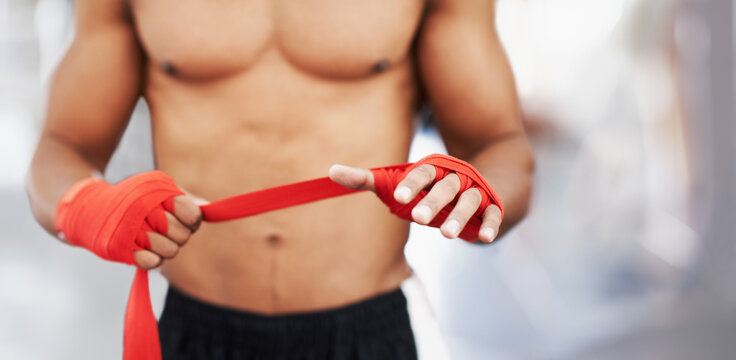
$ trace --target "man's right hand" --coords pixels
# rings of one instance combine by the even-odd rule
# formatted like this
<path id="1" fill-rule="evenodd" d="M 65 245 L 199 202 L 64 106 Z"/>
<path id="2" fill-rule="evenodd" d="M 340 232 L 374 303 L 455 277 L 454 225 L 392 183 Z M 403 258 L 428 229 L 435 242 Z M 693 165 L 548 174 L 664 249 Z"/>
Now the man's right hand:
<path id="1" fill-rule="evenodd" d="M 152 269 L 161 265 L 164 259 L 169 259 L 173 258 L 178 254 L 179 248 L 185 244 L 193 233 L 199 228 L 202 220 L 202 215 L 199 207 L 195 202 L 195 198 L 191 195 L 179 195 L 174 198 L 174 209 L 173 213 L 166 211 L 165 213 L 168 225 L 168 230 L 165 235 L 155 232 L 146 231 L 150 244 L 150 250 L 139 250 L 134 253 L 136 264 L 143 269 Z"/>
<path id="2" fill-rule="evenodd" d="M 108 183 L 100 179 L 87 178 L 79 181 L 69 188 L 59 202 L 55 216 L 55 228 L 70 244 L 84 247 L 106 260 L 134 264 L 144 269 L 150 269 L 158 266 L 166 259 L 171 259 L 177 255 L 180 247 L 186 243 L 193 232 L 197 230 L 202 220 L 202 215 L 194 197 L 186 194 L 176 185 L 171 177 L 160 171 L 151 171 L 134 175 L 114 184 Z"/>

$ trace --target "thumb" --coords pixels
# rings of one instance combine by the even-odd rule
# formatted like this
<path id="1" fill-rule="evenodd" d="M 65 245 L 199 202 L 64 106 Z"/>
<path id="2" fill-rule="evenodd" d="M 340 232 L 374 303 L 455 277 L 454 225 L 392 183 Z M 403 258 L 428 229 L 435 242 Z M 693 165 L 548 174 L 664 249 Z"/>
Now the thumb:
<path id="1" fill-rule="evenodd" d="M 330 179 L 336 183 L 345 187 L 353 189 L 375 191 L 375 186 L 373 173 L 369 169 L 355 168 L 337 164 L 330 167 L 328 174 Z"/>

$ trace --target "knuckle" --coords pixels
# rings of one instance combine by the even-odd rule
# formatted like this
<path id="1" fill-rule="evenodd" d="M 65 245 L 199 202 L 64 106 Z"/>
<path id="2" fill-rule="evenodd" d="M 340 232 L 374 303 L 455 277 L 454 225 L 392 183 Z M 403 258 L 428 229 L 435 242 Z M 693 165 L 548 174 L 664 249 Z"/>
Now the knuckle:
<path id="1" fill-rule="evenodd" d="M 480 204 L 482 197 L 480 191 L 476 188 L 472 188 L 464 192 L 464 195 L 470 200 L 476 203 Z"/>
<path id="2" fill-rule="evenodd" d="M 407 186 L 408 187 L 412 189 L 416 188 L 420 182 L 419 178 L 418 180 L 418 175 L 411 173 L 410 173 L 401 181 L 399 185 Z"/>
<path id="3" fill-rule="evenodd" d="M 433 212 L 437 210 L 440 204 L 440 199 L 437 198 L 436 194 L 429 194 L 422 199 L 421 204 L 426 206 L 430 208 Z"/>
<path id="4" fill-rule="evenodd" d="M 190 234 L 191 233 L 185 230 L 184 230 L 180 232 L 169 237 L 175 242 L 181 245 L 182 244 L 186 243 L 189 238 Z"/>
<path id="5" fill-rule="evenodd" d="M 177 225 L 182 226 L 186 228 L 194 228 L 201 220 L 201 213 L 198 207 L 196 210 L 184 210 L 180 211 L 172 216 L 173 220 L 170 221 L 170 223 L 178 223 Z"/>
<path id="6" fill-rule="evenodd" d="M 474 212 L 473 209 L 473 205 L 463 201 L 459 201 L 455 206 L 452 212 L 455 216 L 459 217 L 464 219 L 469 217 Z"/>
<path id="7" fill-rule="evenodd" d="M 179 246 L 174 241 L 159 234 L 149 234 L 152 252 L 156 255 L 165 258 L 170 258 L 176 255 L 178 251 Z"/>
<path id="8" fill-rule="evenodd" d="M 493 217 L 498 224 L 499 224 L 499 226 L 502 221 L 502 216 L 501 211 L 494 207 L 494 211 L 492 211 L 493 215 Z"/>
<path id="9" fill-rule="evenodd" d="M 414 191 L 417 192 L 429 185 L 433 179 L 433 168 L 429 165 L 421 165 L 410 172 L 402 182 L 400 185 L 403 185 L 408 187 Z"/>
<path id="10" fill-rule="evenodd" d="M 435 175 L 435 171 L 433 166 L 431 165 L 425 164 L 420 166 L 415 169 L 417 173 L 421 178 L 421 179 L 426 181 L 430 181 L 433 179 Z"/>
<path id="11" fill-rule="evenodd" d="M 462 225 L 464 225 L 469 219 L 472 215 L 473 213 L 470 208 L 464 207 L 457 207 L 453 210 L 452 215 L 452 219 L 456 220 L 457 221 Z"/>
<path id="12" fill-rule="evenodd" d="M 163 259 L 159 256 L 154 253 L 150 252 L 146 252 L 141 254 L 137 261 L 138 265 L 142 268 L 148 270 L 158 267 L 162 263 Z"/>
<path id="13" fill-rule="evenodd" d="M 475 214 L 480 204 L 480 199 L 475 197 L 471 192 L 466 191 L 462 195 L 455 208 L 457 215 L 462 217 L 466 221 Z"/>
<path id="14" fill-rule="evenodd" d="M 461 184 L 460 179 L 458 175 L 457 174 L 453 172 L 445 177 L 444 180 L 447 180 L 448 184 L 456 191 L 460 190 Z"/>
<path id="15" fill-rule="evenodd" d="M 166 214 L 167 218 L 167 230 L 165 235 L 168 235 L 175 234 L 180 231 L 179 228 L 179 222 L 174 215 L 171 214 L 167 212 Z"/>
<path id="16" fill-rule="evenodd" d="M 201 217 L 201 212 L 199 208 L 189 196 L 184 196 L 176 200 L 178 200 L 175 207 L 175 216 L 183 222 L 188 225 L 194 225 Z"/>
<path id="17" fill-rule="evenodd" d="M 175 257 L 178 254 L 179 248 L 177 245 L 172 242 L 168 242 L 168 243 L 165 247 L 160 253 L 161 256 L 168 259 Z"/>
<path id="18" fill-rule="evenodd" d="M 191 199 L 189 195 L 179 195 L 174 198 L 175 206 L 175 210 L 191 208 L 193 204 L 193 200 Z"/>
<path id="19" fill-rule="evenodd" d="M 502 216 L 499 208 L 494 205 L 490 205 L 485 211 L 484 218 L 484 220 L 489 221 L 493 222 L 492 223 L 500 225 L 501 220 Z"/>
<path id="20" fill-rule="evenodd" d="M 190 213 L 187 218 L 182 220 L 187 226 L 194 227 L 198 226 L 198 225 L 202 220 L 202 214 L 199 208 L 197 207 Z"/>
<path id="21" fill-rule="evenodd" d="M 439 186 L 441 190 L 442 190 L 447 193 L 448 197 L 451 193 L 457 193 L 457 190 L 458 192 L 460 185 L 458 180 L 458 183 L 454 182 L 452 178 L 447 177 L 442 180 L 438 182 L 435 186 Z M 457 177 L 454 178 L 457 179 Z"/>
<path id="22" fill-rule="evenodd" d="M 191 236 L 191 233 L 188 233 L 180 239 L 179 240 L 178 242 L 179 246 L 182 246 L 188 242 Z"/>
<path id="23" fill-rule="evenodd" d="M 167 235 L 173 241 L 180 244 L 186 241 L 191 234 L 191 230 L 187 228 L 183 225 L 178 222 L 171 226 L 170 225 L 169 231 Z"/>
<path id="24" fill-rule="evenodd" d="M 412 187 L 419 187 L 421 183 L 425 182 L 426 175 L 423 175 L 423 171 L 420 167 L 415 169 L 407 175 L 404 181 L 409 185 Z"/>

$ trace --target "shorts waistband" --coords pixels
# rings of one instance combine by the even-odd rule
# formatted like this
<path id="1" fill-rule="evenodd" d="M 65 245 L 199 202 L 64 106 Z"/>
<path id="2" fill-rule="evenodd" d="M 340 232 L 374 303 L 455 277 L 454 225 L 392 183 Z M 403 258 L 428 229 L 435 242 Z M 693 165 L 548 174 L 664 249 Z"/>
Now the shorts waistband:
<path id="1" fill-rule="evenodd" d="M 327 329 L 348 331 L 357 335 L 361 334 L 370 335 L 399 328 L 408 321 L 407 304 L 406 298 L 400 288 L 351 304 L 331 309 L 307 312 L 270 315 L 219 306 L 196 299 L 170 286 L 167 294 L 162 321 L 178 322 L 182 325 L 210 333 L 220 331 L 242 335 L 251 335 L 268 333 L 289 334 L 304 336 L 316 330 Z"/>

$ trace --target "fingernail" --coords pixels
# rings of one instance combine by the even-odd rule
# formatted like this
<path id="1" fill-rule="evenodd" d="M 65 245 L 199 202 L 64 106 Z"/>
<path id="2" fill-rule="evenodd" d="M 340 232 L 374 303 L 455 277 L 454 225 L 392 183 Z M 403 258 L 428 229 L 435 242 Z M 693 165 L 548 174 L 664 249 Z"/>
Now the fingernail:
<path id="1" fill-rule="evenodd" d="M 424 224 L 429 223 L 431 214 L 431 212 L 430 208 L 424 205 L 420 205 L 415 207 L 412 211 L 412 216 L 419 222 Z"/>
<path id="2" fill-rule="evenodd" d="M 492 242 L 495 232 L 492 228 L 488 227 L 481 230 L 481 237 L 483 237 L 485 242 Z"/>
<path id="3" fill-rule="evenodd" d="M 411 195 L 411 191 L 408 187 L 404 186 L 400 186 L 398 187 L 397 187 L 394 193 L 394 195 L 395 199 L 399 201 L 408 202 Z"/>
<path id="4" fill-rule="evenodd" d="M 450 220 L 443 226 L 445 227 L 445 231 L 454 237 L 457 237 L 460 229 L 459 228 L 459 222 L 453 219 L 454 220 Z"/>

